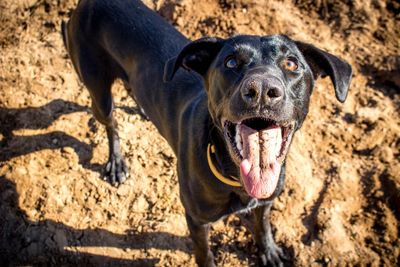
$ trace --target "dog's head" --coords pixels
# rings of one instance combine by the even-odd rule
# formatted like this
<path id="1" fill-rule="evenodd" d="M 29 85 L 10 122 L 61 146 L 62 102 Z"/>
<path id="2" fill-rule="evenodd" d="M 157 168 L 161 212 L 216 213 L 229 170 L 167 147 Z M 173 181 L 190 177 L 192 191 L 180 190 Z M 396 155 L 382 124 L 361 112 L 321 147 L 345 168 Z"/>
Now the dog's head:
<path id="1" fill-rule="evenodd" d="M 342 60 L 309 44 L 294 41 L 284 35 L 275 36 L 237 36 L 227 39 L 212 38 L 206 37 L 188 44 L 177 57 L 168 61 L 165 68 L 164 80 L 171 80 L 179 67 L 196 72 L 203 77 L 208 97 L 209 112 L 215 124 L 223 135 L 232 160 L 239 166 L 242 184 L 249 195 L 256 198 L 268 198 L 275 192 L 279 179 L 281 167 L 286 157 L 294 133 L 302 124 L 308 112 L 309 100 L 314 84 L 314 80 L 319 76 L 329 76 L 333 83 L 337 99 L 341 102 L 345 102 L 352 74 L 351 66 Z"/>

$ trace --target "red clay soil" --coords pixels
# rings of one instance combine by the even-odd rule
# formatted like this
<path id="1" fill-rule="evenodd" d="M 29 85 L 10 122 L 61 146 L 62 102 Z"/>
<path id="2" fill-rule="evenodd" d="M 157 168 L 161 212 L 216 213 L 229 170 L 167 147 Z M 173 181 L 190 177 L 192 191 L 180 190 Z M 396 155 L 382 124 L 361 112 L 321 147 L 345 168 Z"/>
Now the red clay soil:
<path id="1" fill-rule="evenodd" d="M 79 81 L 63 46 L 59 31 L 61 20 L 68 18 L 77 1 L 35 0 L 1 0 L 0 8 L 0 266 L 8 265 L 151 266 L 195 266 L 177 183 L 176 160 L 172 151 L 150 122 L 141 118 L 134 102 L 118 81 L 113 88 L 123 152 L 131 169 L 131 179 L 117 189 L 100 179 L 102 170 L 107 158 L 107 142 L 104 128 L 95 121 L 91 112 L 89 94 Z M 145 2 L 191 39 L 207 35 L 228 36 L 238 33 L 266 35 L 280 33 L 314 44 L 349 61 L 355 70 L 348 99 L 344 105 L 336 101 L 332 85 L 328 79 L 319 80 L 312 97 L 310 113 L 302 129 L 297 133 L 288 159 L 287 182 L 284 192 L 275 203 L 272 218 L 276 239 L 292 258 L 295 266 L 343 266 L 347 265 L 398 266 L 400 262 L 400 150 L 400 4 L 395 0 L 339 1 L 302 0 L 238 1 L 153 0 Z M 250 235 L 234 215 L 213 225 L 211 243 L 219 266 L 246 266 L 255 264 L 255 247 Z"/>

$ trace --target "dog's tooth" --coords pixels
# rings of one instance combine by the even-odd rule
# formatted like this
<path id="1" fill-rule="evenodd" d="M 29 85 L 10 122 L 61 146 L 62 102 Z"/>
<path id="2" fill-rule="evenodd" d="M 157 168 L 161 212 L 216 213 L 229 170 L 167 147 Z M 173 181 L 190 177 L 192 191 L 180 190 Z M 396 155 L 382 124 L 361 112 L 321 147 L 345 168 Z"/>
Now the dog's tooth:
<path id="1" fill-rule="evenodd" d="M 236 145 L 238 145 L 239 144 L 241 140 L 240 139 L 240 135 L 236 133 L 235 138 Z"/>
<path id="2" fill-rule="evenodd" d="M 242 147 L 241 140 L 240 140 L 236 142 L 236 145 L 239 151 L 243 150 L 242 149 Z"/>
<path id="3" fill-rule="evenodd" d="M 235 140 L 237 148 L 239 151 L 239 153 L 242 149 L 242 142 L 240 132 L 240 127 L 238 123 L 236 126 L 236 129 Z"/>
<path id="4" fill-rule="evenodd" d="M 282 138 L 282 129 L 279 129 L 276 133 L 276 149 L 275 154 L 276 152 L 276 157 L 278 157 L 279 156 L 283 141 Z"/>
<path id="5" fill-rule="evenodd" d="M 235 139 L 236 143 L 240 143 L 241 139 L 240 134 L 240 129 L 239 125 L 236 125 L 235 132 Z"/>

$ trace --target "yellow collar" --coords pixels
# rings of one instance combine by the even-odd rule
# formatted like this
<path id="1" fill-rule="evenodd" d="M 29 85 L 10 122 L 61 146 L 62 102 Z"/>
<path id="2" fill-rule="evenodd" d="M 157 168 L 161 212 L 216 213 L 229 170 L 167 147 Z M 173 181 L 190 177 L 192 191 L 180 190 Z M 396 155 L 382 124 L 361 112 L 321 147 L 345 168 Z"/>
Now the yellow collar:
<path id="1" fill-rule="evenodd" d="M 207 158 L 209 167 L 212 172 L 217 179 L 226 184 L 232 186 L 237 187 L 241 187 L 241 185 L 239 181 L 236 180 L 238 179 L 232 176 L 228 178 L 223 176 L 217 169 L 214 164 L 211 158 L 211 153 L 214 154 L 215 154 L 215 149 L 214 145 L 208 144 L 207 151 Z"/>

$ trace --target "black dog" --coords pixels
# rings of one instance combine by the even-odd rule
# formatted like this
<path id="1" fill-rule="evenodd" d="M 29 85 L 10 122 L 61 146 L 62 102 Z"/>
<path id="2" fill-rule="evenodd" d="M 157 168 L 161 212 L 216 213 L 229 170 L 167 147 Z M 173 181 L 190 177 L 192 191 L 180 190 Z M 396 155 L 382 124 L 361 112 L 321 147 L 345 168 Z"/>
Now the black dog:
<path id="1" fill-rule="evenodd" d="M 308 112 L 309 100 L 317 76 L 329 76 L 333 83 L 337 99 L 342 102 L 346 99 L 352 73 L 350 65 L 336 57 L 307 44 L 294 41 L 285 36 L 236 36 L 228 39 L 204 38 L 191 42 L 138 0 L 81 0 L 68 23 L 62 25 L 64 41 L 77 72 L 91 94 L 93 112 L 98 120 L 106 126 L 109 143 L 109 161 L 106 167 L 107 177 L 112 184 L 123 183 L 127 174 L 127 167 L 121 154 L 119 141 L 112 113 L 113 109 L 111 86 L 116 77 L 122 79 L 130 89 L 130 93 L 174 150 L 177 157 L 181 200 L 185 208 L 188 227 L 194 244 L 196 261 L 200 266 L 214 266 L 213 256 L 207 241 L 210 224 L 231 213 L 242 213 L 242 218 L 253 232 L 262 264 L 282 265 L 283 253 L 274 241 L 269 220 L 269 214 L 273 199 L 282 191 L 285 175 L 285 159 L 294 133 L 302 124 Z"/>

